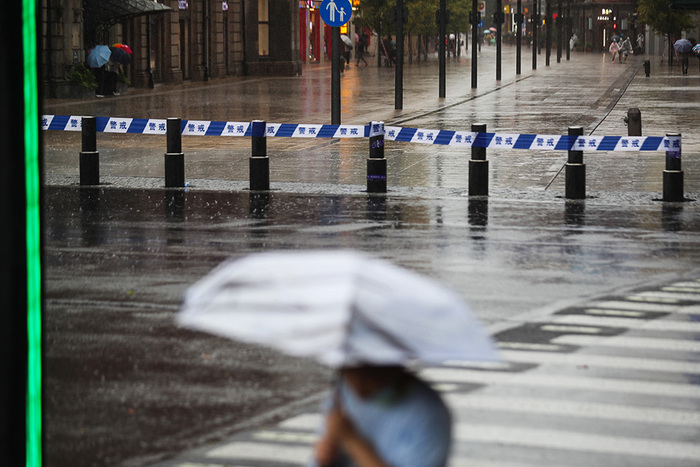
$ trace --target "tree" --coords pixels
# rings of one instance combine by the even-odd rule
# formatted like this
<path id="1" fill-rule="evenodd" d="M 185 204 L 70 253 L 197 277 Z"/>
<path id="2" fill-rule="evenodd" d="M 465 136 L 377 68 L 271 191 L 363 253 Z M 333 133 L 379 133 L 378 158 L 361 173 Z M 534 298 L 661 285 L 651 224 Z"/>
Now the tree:
<path id="1" fill-rule="evenodd" d="M 680 36 L 681 31 L 693 29 L 697 26 L 692 16 L 686 12 L 672 9 L 669 0 L 639 0 L 637 11 L 641 21 L 647 24 L 657 32 L 664 35 L 668 38 L 669 54 L 669 64 L 672 64 L 672 37 L 676 36 Z"/>

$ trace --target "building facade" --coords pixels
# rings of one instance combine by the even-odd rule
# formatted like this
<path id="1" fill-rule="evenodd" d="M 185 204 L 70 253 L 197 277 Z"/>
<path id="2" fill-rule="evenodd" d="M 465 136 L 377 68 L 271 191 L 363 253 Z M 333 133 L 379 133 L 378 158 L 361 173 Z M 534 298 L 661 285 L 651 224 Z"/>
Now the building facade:
<path id="1" fill-rule="evenodd" d="M 298 3 L 293 0 L 40 0 L 42 74 L 44 95 L 48 97 L 68 97 L 71 75 L 78 64 L 84 63 L 90 49 L 98 44 L 111 45 L 118 43 L 127 44 L 132 50 L 131 63 L 123 67 L 125 75 L 133 86 L 145 87 L 160 83 L 181 83 L 186 80 L 201 81 L 229 76 L 254 75 L 295 75 L 301 73 L 301 64 Z"/>

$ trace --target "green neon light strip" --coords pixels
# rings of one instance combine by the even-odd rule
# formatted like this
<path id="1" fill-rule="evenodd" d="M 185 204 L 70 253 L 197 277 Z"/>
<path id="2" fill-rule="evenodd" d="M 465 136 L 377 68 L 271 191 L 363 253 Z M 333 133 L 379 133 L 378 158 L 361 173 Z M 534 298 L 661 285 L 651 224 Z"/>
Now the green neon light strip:
<path id="1" fill-rule="evenodd" d="M 39 181 L 39 130 L 36 37 L 36 0 L 23 0 L 22 7 L 23 38 L 24 108 L 25 175 L 26 195 L 26 235 L 27 263 L 27 308 L 28 358 L 26 414 L 26 467 L 42 467 L 42 412 L 41 323 L 41 283 Z"/>

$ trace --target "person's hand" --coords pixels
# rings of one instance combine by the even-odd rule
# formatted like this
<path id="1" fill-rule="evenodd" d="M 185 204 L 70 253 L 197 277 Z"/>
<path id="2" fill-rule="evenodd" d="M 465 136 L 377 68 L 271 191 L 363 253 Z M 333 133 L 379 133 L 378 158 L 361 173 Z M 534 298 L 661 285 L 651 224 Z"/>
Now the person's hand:
<path id="1" fill-rule="evenodd" d="M 349 434 L 355 434 L 355 429 L 350 420 L 345 416 L 340 408 L 334 407 L 327 416 L 326 425 L 326 432 L 316 446 L 316 459 L 320 466 L 332 466 L 336 460 L 343 442 L 347 438 Z"/>

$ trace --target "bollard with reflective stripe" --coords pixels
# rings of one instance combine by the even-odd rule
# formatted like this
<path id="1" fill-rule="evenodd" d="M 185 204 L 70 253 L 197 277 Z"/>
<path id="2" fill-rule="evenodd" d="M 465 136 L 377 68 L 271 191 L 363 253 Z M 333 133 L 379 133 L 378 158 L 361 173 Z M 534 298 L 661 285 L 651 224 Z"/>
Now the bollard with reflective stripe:
<path id="1" fill-rule="evenodd" d="M 669 139 L 669 144 L 666 153 L 666 169 L 663 173 L 663 201 L 677 202 L 684 201 L 684 175 L 681 169 L 681 134 L 668 134 L 665 136 Z"/>
<path id="2" fill-rule="evenodd" d="M 80 185 L 99 185 L 99 153 L 96 148 L 96 117 L 92 116 L 84 116 L 82 119 L 82 127 L 81 131 L 82 143 L 82 148 L 79 161 L 80 169 Z"/>
<path id="3" fill-rule="evenodd" d="M 182 153 L 181 136 L 181 118 L 167 118 L 166 123 L 167 151 L 165 154 L 165 187 L 185 187 L 184 161 L 184 154 Z"/>
<path id="4" fill-rule="evenodd" d="M 471 147 L 471 159 L 469 162 L 469 196 L 488 196 L 489 182 L 489 163 L 486 159 L 486 147 Z M 486 133 L 487 129 L 487 124 L 471 124 L 471 132 Z"/>
<path id="5" fill-rule="evenodd" d="M 384 137 L 385 135 L 384 122 L 371 122 L 369 129 L 369 157 L 367 160 L 367 193 L 386 193 L 387 189 L 387 162 L 384 156 Z"/>
<path id="6" fill-rule="evenodd" d="M 586 196 L 586 180 L 585 165 L 583 162 L 583 151 L 577 150 L 568 150 L 568 160 L 565 167 L 565 199 L 584 199 Z M 583 127 L 568 127 L 568 135 L 573 138 L 583 135 Z"/>
<path id="7" fill-rule="evenodd" d="M 266 121 L 256 120 L 251 122 L 251 156 L 249 160 L 250 180 L 250 190 L 255 191 L 265 191 L 270 189 L 269 172 L 269 158 L 267 154 L 266 143 Z"/>

